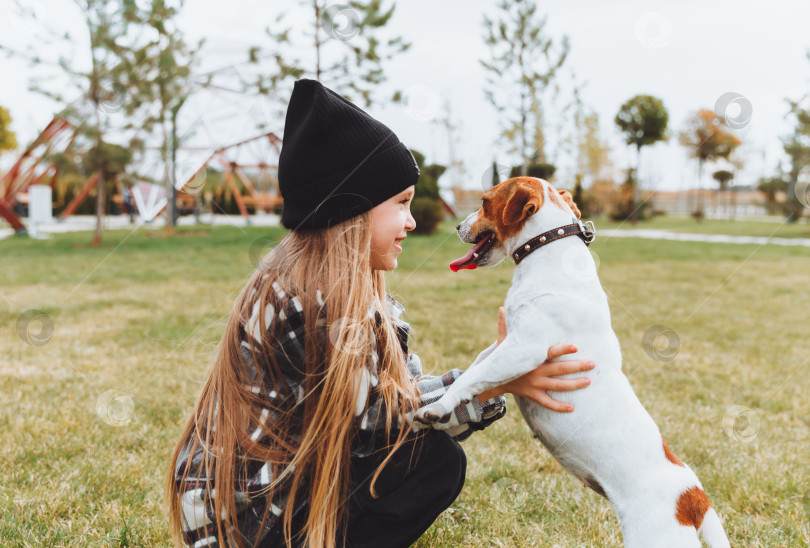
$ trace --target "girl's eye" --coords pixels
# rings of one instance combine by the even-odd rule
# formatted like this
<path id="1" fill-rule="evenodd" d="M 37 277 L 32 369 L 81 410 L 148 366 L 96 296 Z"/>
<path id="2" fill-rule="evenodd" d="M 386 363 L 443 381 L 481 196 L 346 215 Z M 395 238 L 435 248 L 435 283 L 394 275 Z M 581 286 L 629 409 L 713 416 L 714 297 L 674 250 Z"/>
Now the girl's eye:
<path id="1" fill-rule="evenodd" d="M 406 203 L 410 201 L 410 200 L 411 199 L 407 198 L 403 200 L 399 203 Z"/>

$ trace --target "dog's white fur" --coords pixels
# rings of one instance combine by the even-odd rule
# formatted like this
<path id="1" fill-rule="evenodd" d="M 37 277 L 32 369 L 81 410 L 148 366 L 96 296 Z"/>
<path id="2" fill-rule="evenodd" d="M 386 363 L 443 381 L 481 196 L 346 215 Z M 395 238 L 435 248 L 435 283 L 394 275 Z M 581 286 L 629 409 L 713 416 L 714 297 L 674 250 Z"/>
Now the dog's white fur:
<path id="1" fill-rule="evenodd" d="M 556 400 L 573 404 L 573 413 L 556 413 L 526 398 L 517 397 L 519 408 L 530 428 L 561 464 L 580 480 L 602 489 L 620 518 L 625 546 L 635 548 L 688 548 L 701 546 L 695 527 L 681 525 L 675 516 L 678 498 L 685 490 L 702 485 L 689 467 L 676 465 L 666 458 L 658 427 L 637 398 L 623 372 L 619 341 L 612 329 L 609 306 L 591 254 L 580 238 L 572 235 L 549 243 L 525 257 L 515 268 L 513 282 L 505 300 L 507 336 L 501 345 L 486 348 L 440 400 L 419 412 L 416 419 L 439 426 L 453 408 L 489 388 L 497 387 L 534 369 L 545 360 L 549 347 L 558 343 L 574 343 L 579 351 L 563 359 L 592 359 L 597 365 L 591 372 L 571 374 L 567 378 L 589 375 L 592 384 L 584 389 L 562 392 L 549 392 Z M 479 266 L 493 266 L 507 257 L 530 238 L 560 226 L 571 224 L 573 213 L 567 205 L 560 206 L 545 195 L 541 208 L 526 221 L 521 231 L 477 261 Z M 699 532 L 710 548 L 730 546 L 716 512 L 710 507 L 704 516 Z M 475 211 L 458 228 L 460 239 L 471 244 L 470 228 L 479 217 Z M 543 180 L 543 192 L 558 192 Z"/>

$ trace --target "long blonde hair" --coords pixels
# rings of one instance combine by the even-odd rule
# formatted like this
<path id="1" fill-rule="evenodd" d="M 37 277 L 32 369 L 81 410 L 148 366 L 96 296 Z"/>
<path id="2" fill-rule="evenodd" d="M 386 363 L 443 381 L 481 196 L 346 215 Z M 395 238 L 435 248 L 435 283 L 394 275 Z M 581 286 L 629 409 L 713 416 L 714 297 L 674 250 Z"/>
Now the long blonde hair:
<path id="1" fill-rule="evenodd" d="M 219 346 L 215 364 L 173 453 L 165 487 L 172 535 L 176 545 L 182 545 L 182 514 L 174 470 L 188 440 L 194 440 L 188 455 L 201 446 L 205 448 L 204 470 L 207 477 L 213 471 L 214 516 L 225 516 L 223 527 L 217 519 L 217 536 L 221 546 L 228 546 L 224 535 L 234 523 L 236 513 L 234 484 L 241 458 L 269 462 L 286 467 L 280 478 L 275 475 L 266 495 L 272 500 L 273 490 L 285 479 L 290 490 L 281 524 L 287 544 L 292 536 L 292 510 L 300 496 L 308 497 L 308 515 L 304 531 L 309 548 L 335 548 L 345 513 L 355 409 L 361 387 L 358 382 L 372 352 L 371 328 L 375 336 L 378 354 L 379 395 L 384 401 L 386 442 L 392 450 L 374 475 L 375 480 L 393 452 L 403 443 L 410 430 L 406 416 L 416 400 L 417 390 L 405 367 L 405 356 L 385 304 L 386 293 L 383 272 L 371 269 L 371 214 L 367 212 L 328 229 L 292 231 L 265 257 L 238 297 Z M 274 282 L 301 300 L 306 327 L 303 417 L 270 407 L 274 420 L 265 425 L 259 413 L 271 404 L 249 388 L 261 382 L 264 395 L 274 389 L 280 392 L 287 388 L 270 346 L 280 334 L 278 322 L 265 326 L 265 306 L 272 300 Z M 258 316 L 262 338 L 259 351 L 251 350 L 259 374 L 251 378 L 240 352 L 240 329 L 252 317 Z M 323 292 L 329 341 L 315 335 L 320 307 L 315 294 Z M 258 424 L 264 435 L 255 442 L 250 436 Z M 261 303 L 258 315 L 251 313 L 254 302 Z M 306 493 L 299 492 L 305 481 Z"/>

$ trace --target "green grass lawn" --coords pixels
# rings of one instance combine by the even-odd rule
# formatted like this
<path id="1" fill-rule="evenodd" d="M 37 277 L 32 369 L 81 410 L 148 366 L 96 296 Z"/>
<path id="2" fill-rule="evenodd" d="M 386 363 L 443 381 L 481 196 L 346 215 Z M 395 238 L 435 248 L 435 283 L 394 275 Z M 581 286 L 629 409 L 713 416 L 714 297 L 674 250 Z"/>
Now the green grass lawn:
<path id="1" fill-rule="evenodd" d="M 620 222 L 609 220 L 606 216 L 596 221 L 597 228 L 613 228 L 630 229 L 635 228 L 667 230 L 678 232 L 733 235 L 740 236 L 754 236 L 788 238 L 810 238 L 810 225 L 806 219 L 796 223 L 787 223 L 776 218 L 770 222 L 751 220 L 728 220 L 708 219 L 698 222 L 694 218 L 680 217 L 659 216 L 639 223 L 634 226 L 629 222 Z"/>
<path id="2" fill-rule="evenodd" d="M 0 544 L 14 546 L 168 546 L 162 487 L 169 454 L 206 377 L 234 300 L 262 250 L 285 233 L 279 229 L 222 227 L 180 231 L 172 240 L 144 230 L 106 232 L 102 249 L 91 248 L 89 233 L 64 234 L 45 241 L 11 238 L 0 242 L 0 485 Z M 600 277 L 610 300 L 614 327 L 621 342 L 627 376 L 675 453 L 696 471 L 736 547 L 810 547 L 810 289 L 810 249 L 797 247 L 710 244 L 599 237 L 590 249 L 598 256 Z M 511 400 L 507 417 L 464 443 L 468 456 L 467 483 L 459 498 L 415 546 L 538 546 L 543 547 L 622 546 L 618 522 L 607 503 L 566 474 L 531 435 Z M 454 223 L 444 223 L 436 236 L 407 238 L 399 268 L 389 275 L 389 291 L 408 307 L 405 318 L 413 324 L 411 347 L 433 373 L 466 366 L 496 337 L 497 311 L 511 282 L 512 264 L 452 274 L 446 265 L 468 249 L 453 233 Z M 642 336 L 655 325 L 666 325 L 680 337 L 677 356 L 669 363 L 652 359 L 642 346 Z M 54 326 L 49 340 L 41 345 L 25 343 L 18 333 L 22 313 L 38 309 Z M 762 223 L 744 229 L 758 233 L 776 225 Z M 39 334 L 41 321 L 32 320 L 30 334 Z"/>

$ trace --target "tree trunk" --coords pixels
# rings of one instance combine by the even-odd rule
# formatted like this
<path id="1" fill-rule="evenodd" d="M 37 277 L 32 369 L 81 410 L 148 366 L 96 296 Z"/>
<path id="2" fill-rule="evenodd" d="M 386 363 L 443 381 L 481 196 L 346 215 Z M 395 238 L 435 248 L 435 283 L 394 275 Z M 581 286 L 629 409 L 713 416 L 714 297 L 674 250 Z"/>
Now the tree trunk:
<path id="1" fill-rule="evenodd" d="M 165 117 L 161 114 L 160 124 L 162 133 L 163 143 L 161 149 L 161 158 L 164 169 L 164 189 L 167 201 L 167 205 L 165 211 L 165 232 L 168 237 L 174 234 L 173 220 L 173 209 L 169 201 L 172 199 L 172 185 L 168 154 L 169 139 L 165 121 Z M 162 108 L 165 113 L 165 104 Z"/>
<path id="2" fill-rule="evenodd" d="M 735 220 L 736 214 L 736 194 L 737 193 L 732 190 L 730 193 L 730 216 L 731 220 Z"/>
<path id="3" fill-rule="evenodd" d="M 176 226 L 178 216 L 177 205 L 177 190 L 178 192 L 177 181 L 176 156 L 177 152 L 177 119 L 179 108 L 172 110 L 172 117 L 171 121 L 172 125 L 171 138 L 171 182 L 170 205 L 172 223 L 172 227 Z"/>
<path id="4" fill-rule="evenodd" d="M 313 0 L 313 5 L 315 12 L 315 36 L 316 64 L 316 80 L 320 81 L 321 76 L 320 61 L 320 45 L 321 47 L 320 38 L 320 7 L 317 0 Z"/>
<path id="5" fill-rule="evenodd" d="M 637 145 L 637 160 L 635 176 L 632 181 L 632 185 L 631 224 L 636 225 L 638 220 L 639 198 L 640 160 L 640 155 L 641 145 Z"/>
<path id="6" fill-rule="evenodd" d="M 696 218 L 698 222 L 702 222 L 703 212 L 703 201 L 702 184 L 703 164 L 703 160 L 699 160 L 698 179 L 698 184 L 696 200 Z"/>
<path id="7" fill-rule="evenodd" d="M 731 196 L 732 192 L 728 189 L 731 189 L 728 181 L 725 188 L 726 200 L 727 207 L 729 208 L 729 220 L 733 220 L 733 212 L 731 208 Z"/>
<path id="8" fill-rule="evenodd" d="M 526 150 L 527 143 L 526 134 L 526 129 L 527 117 L 525 103 L 525 93 L 521 90 L 521 125 L 520 129 L 521 137 L 521 176 L 528 176 L 528 161 L 529 161 Z"/>
<path id="9" fill-rule="evenodd" d="M 527 95 L 525 81 L 521 86 L 521 125 L 520 129 L 521 137 L 521 158 L 522 162 L 521 171 L 521 176 L 528 176 L 528 164 L 529 160 L 526 149 L 527 145 L 526 130 L 527 116 L 526 95 Z M 525 71 L 523 59 L 524 45 L 521 41 L 520 53 L 519 54 L 518 61 L 521 72 L 521 79 L 525 78 Z"/>
<path id="10" fill-rule="evenodd" d="M 92 8 L 88 0 L 86 11 L 87 10 L 88 29 L 91 29 L 91 53 L 92 69 L 90 87 L 92 101 L 95 108 L 96 154 L 96 169 L 98 173 L 97 188 L 96 215 L 96 226 L 93 238 L 92 246 L 99 247 L 102 241 L 103 224 L 105 209 L 105 184 L 104 161 L 102 146 L 103 142 L 101 130 L 101 120 L 98 69 L 95 51 L 92 46 L 95 42 L 92 33 L 92 24 L 90 24 L 89 13 Z"/>
<path id="11" fill-rule="evenodd" d="M 101 246 L 106 202 L 105 191 L 105 184 L 104 161 L 102 147 L 103 142 L 101 132 L 101 126 L 99 108 L 99 104 L 96 102 L 96 169 L 99 175 L 97 182 L 96 221 L 96 226 L 93 238 L 93 246 L 97 247 Z"/>

